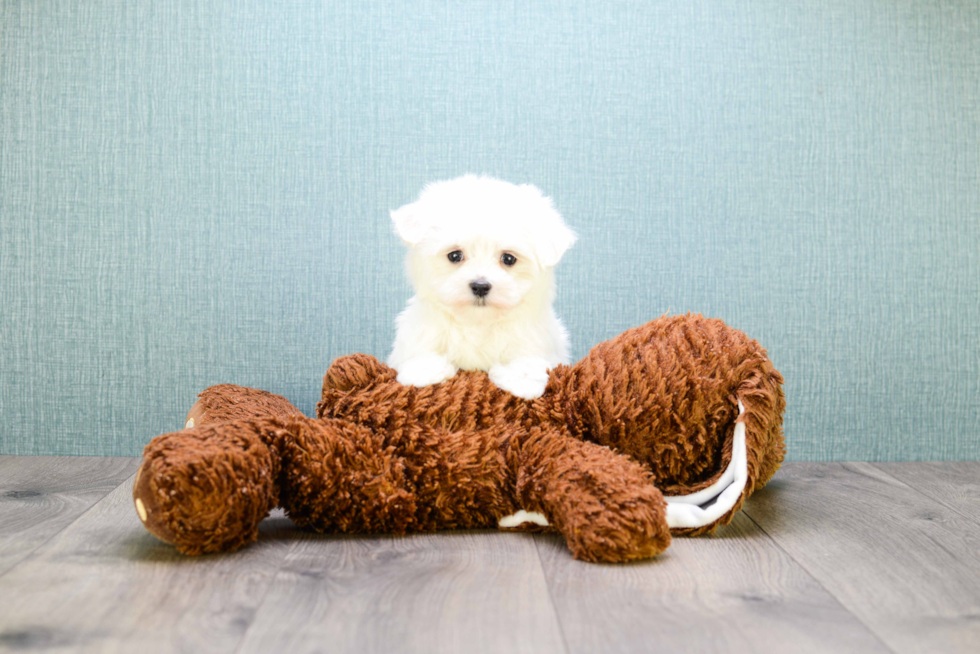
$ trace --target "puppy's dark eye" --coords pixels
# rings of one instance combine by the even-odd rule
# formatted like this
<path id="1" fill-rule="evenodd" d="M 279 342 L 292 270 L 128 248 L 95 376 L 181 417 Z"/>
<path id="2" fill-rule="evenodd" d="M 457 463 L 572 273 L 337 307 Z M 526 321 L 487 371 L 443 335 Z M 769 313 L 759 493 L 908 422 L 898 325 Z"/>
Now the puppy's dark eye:
<path id="1" fill-rule="evenodd" d="M 458 263 L 462 261 L 464 257 L 462 250 L 456 250 L 449 253 L 448 256 L 449 261 L 453 263 Z"/>
<path id="2" fill-rule="evenodd" d="M 506 266 L 511 266 L 515 265 L 517 261 L 517 257 L 512 254 L 508 253 L 504 253 L 501 257 L 501 262 Z"/>

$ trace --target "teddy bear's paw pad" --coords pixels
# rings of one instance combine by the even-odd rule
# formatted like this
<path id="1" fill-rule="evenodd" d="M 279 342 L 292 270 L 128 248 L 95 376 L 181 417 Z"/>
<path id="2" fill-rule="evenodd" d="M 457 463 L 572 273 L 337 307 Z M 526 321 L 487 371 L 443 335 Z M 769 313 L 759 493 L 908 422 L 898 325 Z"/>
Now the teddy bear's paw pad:
<path id="1" fill-rule="evenodd" d="M 536 512 L 530 512 L 522 509 L 511 515 L 501 517 L 498 522 L 499 527 L 505 529 L 516 528 L 524 525 L 531 524 L 545 527 L 550 525 L 546 517 L 542 513 Z"/>
<path id="2" fill-rule="evenodd" d="M 204 422 L 204 417 L 206 412 L 204 404 L 202 400 L 198 399 L 191 408 L 186 415 L 184 429 L 192 429 L 197 426 L 201 426 Z"/>
<path id="3" fill-rule="evenodd" d="M 669 527 L 683 529 L 704 527 L 718 521 L 731 511 L 742 496 L 747 482 L 746 422 L 738 422 L 734 428 L 732 456 L 729 465 L 716 482 L 709 487 L 698 492 L 682 496 L 668 496 L 664 498 L 667 503 L 667 520 Z M 738 403 L 740 418 L 746 411 L 741 399 Z"/>
<path id="4" fill-rule="evenodd" d="M 169 544 L 174 544 L 175 536 L 169 525 L 164 513 L 160 508 L 157 498 L 151 486 L 152 473 L 144 472 L 148 465 L 145 461 L 135 475 L 133 487 L 133 497 L 135 509 L 140 520 L 148 531 L 161 540 Z"/>

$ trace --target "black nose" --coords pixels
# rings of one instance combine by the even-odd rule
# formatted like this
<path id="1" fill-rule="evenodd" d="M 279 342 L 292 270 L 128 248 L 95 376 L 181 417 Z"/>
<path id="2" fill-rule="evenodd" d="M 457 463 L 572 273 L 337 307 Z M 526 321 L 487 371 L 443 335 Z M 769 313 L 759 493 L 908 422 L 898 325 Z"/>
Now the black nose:
<path id="1" fill-rule="evenodd" d="M 483 298 L 491 291 L 491 284 L 484 280 L 476 280 L 469 283 L 469 285 L 473 293 L 476 297 Z"/>

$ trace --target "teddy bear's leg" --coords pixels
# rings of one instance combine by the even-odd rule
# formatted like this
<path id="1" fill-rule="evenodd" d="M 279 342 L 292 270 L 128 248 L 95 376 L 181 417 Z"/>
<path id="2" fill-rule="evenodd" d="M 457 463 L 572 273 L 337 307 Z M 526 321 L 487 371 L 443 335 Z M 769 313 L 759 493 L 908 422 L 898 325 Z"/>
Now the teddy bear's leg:
<path id="1" fill-rule="evenodd" d="M 649 471 L 627 457 L 602 446 L 577 440 L 556 429 L 533 428 L 527 437 L 512 446 L 508 454 L 516 470 L 518 506 L 523 510 L 541 514 L 563 534 L 575 558 L 590 561 L 618 562 L 651 557 L 663 551 L 671 543 L 666 517 L 666 504 Z"/>
<path id="2" fill-rule="evenodd" d="M 502 444 L 507 439 L 496 430 L 454 432 L 415 423 L 391 426 L 387 429 L 373 429 L 341 419 L 291 421 L 288 436 L 283 439 L 283 468 L 280 500 L 291 520 L 319 531 L 354 533 L 401 533 L 442 529 L 493 527 L 499 517 L 514 512 L 513 479 L 504 456 Z"/>
<path id="3" fill-rule="evenodd" d="M 781 424 L 786 401 L 781 387 L 783 379 L 757 341 L 718 320 L 689 315 L 662 317 L 595 346 L 586 357 L 569 368 L 560 366 L 554 371 L 553 392 L 540 406 L 549 414 L 565 415 L 564 423 L 575 437 L 609 446 L 648 466 L 671 505 L 668 517 L 676 535 L 705 534 L 730 521 L 745 499 L 769 480 L 784 458 L 785 448 Z"/>
<path id="4" fill-rule="evenodd" d="M 234 420 L 268 418 L 273 417 L 286 418 L 303 414 L 285 398 L 279 395 L 256 389 L 229 384 L 222 384 L 209 387 L 199 394 L 198 399 L 187 414 L 185 421 L 185 429 Z"/>
<path id="5" fill-rule="evenodd" d="M 416 499 L 399 457 L 384 441 L 382 435 L 352 422 L 337 420 L 294 421 L 289 427 L 289 437 L 283 441 L 284 453 L 283 481 L 280 502 L 290 518 L 298 525 L 324 532 L 360 532 L 383 531 L 404 532 L 410 529 L 414 520 Z"/>
<path id="6" fill-rule="evenodd" d="M 172 544 L 182 553 L 193 555 L 211 552 L 234 550 L 256 539 L 259 523 L 279 501 L 277 483 L 280 467 L 279 443 L 284 433 L 281 423 L 274 418 L 213 424 L 159 436 L 151 441 L 144 450 L 144 460 L 136 475 L 133 491 L 134 503 L 138 514 L 145 527 L 160 539 Z"/>

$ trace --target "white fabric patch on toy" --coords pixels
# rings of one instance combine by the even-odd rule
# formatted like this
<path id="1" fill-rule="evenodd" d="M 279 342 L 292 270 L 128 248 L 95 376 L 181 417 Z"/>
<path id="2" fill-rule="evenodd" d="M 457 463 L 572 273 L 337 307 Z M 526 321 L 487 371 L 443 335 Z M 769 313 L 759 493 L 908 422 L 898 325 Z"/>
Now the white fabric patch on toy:
<path id="1" fill-rule="evenodd" d="M 529 512 L 522 509 L 513 514 L 506 516 L 500 518 L 498 522 L 499 527 L 504 528 L 513 528 L 528 522 L 542 526 L 549 526 L 549 523 L 543 514 L 536 512 Z"/>
<path id="2" fill-rule="evenodd" d="M 741 496 L 747 481 L 746 427 L 744 422 L 738 422 L 735 427 L 733 437 L 733 449 L 730 463 L 718 480 L 709 487 L 690 495 L 665 497 L 667 504 L 667 523 L 670 528 L 695 528 L 707 525 L 719 519 L 732 508 Z M 744 405 L 739 401 L 739 417 L 745 414 Z"/>

